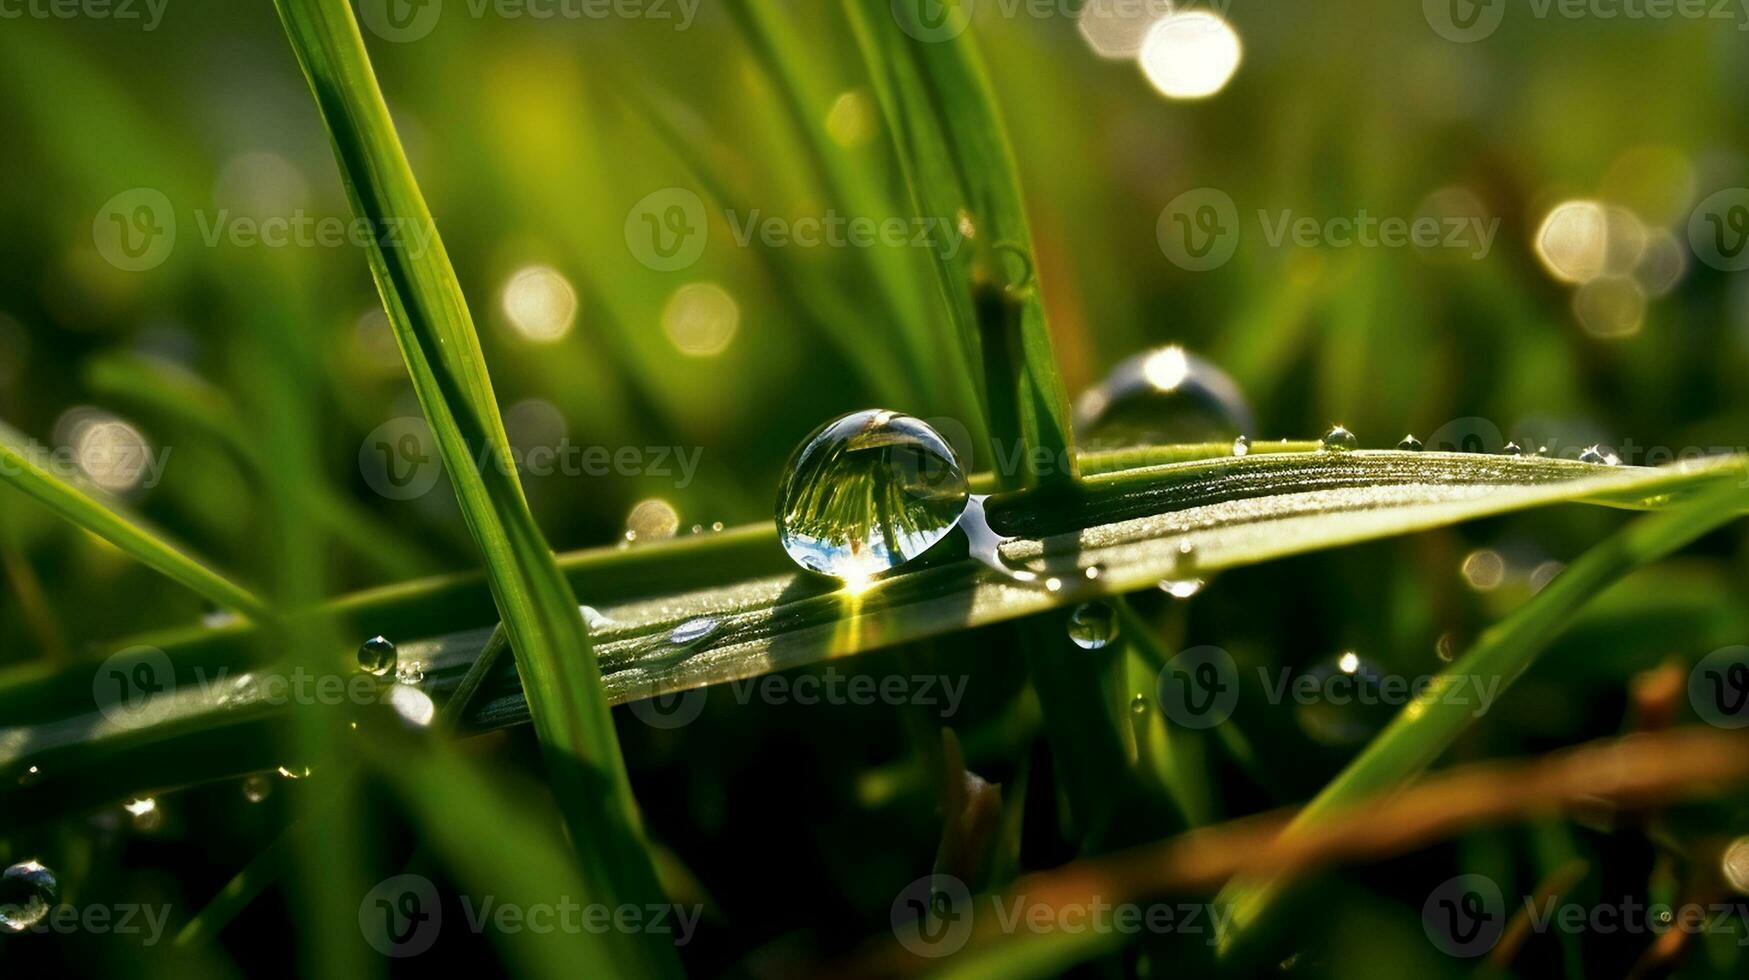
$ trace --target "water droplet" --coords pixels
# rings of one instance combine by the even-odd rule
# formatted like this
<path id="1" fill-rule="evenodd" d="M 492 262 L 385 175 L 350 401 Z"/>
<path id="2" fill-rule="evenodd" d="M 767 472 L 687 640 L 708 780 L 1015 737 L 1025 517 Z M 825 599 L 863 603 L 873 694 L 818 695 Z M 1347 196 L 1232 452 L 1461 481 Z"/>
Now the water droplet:
<path id="1" fill-rule="evenodd" d="M 410 686 L 417 686 L 425 681 L 426 664 L 421 661 L 415 660 L 399 666 L 394 673 L 397 683 Z"/>
<path id="2" fill-rule="evenodd" d="M 1302 729 L 1320 744 L 1343 747 L 1358 744 L 1380 730 L 1391 717 L 1392 707 L 1381 690 L 1382 678 L 1374 668 L 1356 652 L 1348 651 L 1305 672 L 1312 681 L 1300 680 L 1295 682 L 1296 699 L 1295 716 Z"/>
<path id="3" fill-rule="evenodd" d="M 725 528 L 724 522 L 716 521 L 711 524 L 710 528 L 712 532 L 722 532 Z"/>
<path id="4" fill-rule="evenodd" d="M 692 647 L 699 645 L 714 635 L 721 625 L 717 620 L 709 617 L 699 617 L 685 622 L 676 627 L 669 636 L 669 642 L 679 646 Z"/>
<path id="5" fill-rule="evenodd" d="M 1119 631 L 1116 613 L 1110 606 L 1104 603 L 1095 602 L 1081 605 L 1071 613 L 1068 623 L 1068 633 L 1071 640 L 1082 649 L 1089 650 L 1102 649 L 1115 639 Z"/>
<path id="6" fill-rule="evenodd" d="M 1597 444 L 1584 450 L 1579 457 L 1580 462 L 1599 465 L 1615 466 L 1619 464 L 1620 459 L 1612 449 Z"/>
<path id="7" fill-rule="evenodd" d="M 679 525 L 679 517 L 673 506 L 664 500 L 653 498 L 641 501 L 634 506 L 627 517 L 625 538 L 627 542 L 667 540 L 674 537 Z"/>
<path id="8" fill-rule="evenodd" d="M 360 669 L 375 676 L 383 676 L 396 666 L 398 653 L 395 644 L 380 635 L 365 641 L 357 651 L 357 661 Z"/>
<path id="9" fill-rule="evenodd" d="M 201 618 L 202 625 L 210 629 L 219 629 L 235 624 L 239 619 L 235 612 L 212 603 L 204 603 Z"/>
<path id="10" fill-rule="evenodd" d="M 1142 715 L 1146 713 L 1148 709 L 1148 704 L 1145 695 L 1138 693 L 1133 696 L 1131 700 L 1130 707 L 1132 714 L 1138 715 Z"/>
<path id="11" fill-rule="evenodd" d="M 1508 442 L 1502 450 L 1503 454 L 1509 456 L 1522 456 L 1524 453 L 1522 447 L 1515 442 Z"/>
<path id="12" fill-rule="evenodd" d="M 1233 456 L 1238 457 L 1245 457 L 1250 453 L 1251 447 L 1251 441 L 1248 436 L 1240 435 L 1234 440 L 1232 451 Z"/>
<path id="13" fill-rule="evenodd" d="M 1749 837 L 1739 837 L 1728 844 L 1721 857 L 1721 869 L 1725 879 L 1732 889 L 1740 894 L 1749 895 Z"/>
<path id="14" fill-rule="evenodd" d="M 931 427 L 916 418 L 885 410 L 864 410 L 834 420 L 813 433 L 791 459 L 780 482 L 777 510 L 778 538 L 791 558 L 803 567 L 857 584 L 917 557 L 946 536 L 960 521 L 970 502 L 967 479 L 950 445 Z"/>
<path id="15" fill-rule="evenodd" d="M 282 766 L 277 767 L 276 772 L 283 778 L 290 780 L 298 780 L 309 778 L 313 773 L 313 769 L 308 766 Z"/>
<path id="16" fill-rule="evenodd" d="M 1445 632 L 1440 635 L 1436 642 L 1436 653 L 1441 661 L 1450 662 L 1455 658 L 1457 650 L 1457 638 L 1452 632 Z"/>
<path id="17" fill-rule="evenodd" d="M 1529 585 L 1532 592 L 1540 591 L 1565 569 L 1564 563 L 1551 560 L 1542 562 L 1534 568 L 1529 577 Z"/>
<path id="18" fill-rule="evenodd" d="M 1340 425 L 1334 425 L 1321 437 L 1320 442 L 1323 449 L 1332 452 L 1344 452 L 1356 449 L 1358 445 L 1357 439 L 1353 433 Z"/>
<path id="19" fill-rule="evenodd" d="M 1412 434 L 1408 434 L 1398 443 L 1396 448 L 1401 451 L 1414 452 L 1419 452 L 1423 450 L 1423 443 L 1416 437 Z"/>
<path id="20" fill-rule="evenodd" d="M 1202 579 L 1167 579 L 1159 582 L 1159 588 L 1168 595 L 1177 599 L 1189 599 L 1200 593 L 1207 583 Z"/>
<path id="21" fill-rule="evenodd" d="M 1238 385 L 1218 367 L 1178 346 L 1168 346 L 1131 357 L 1117 365 L 1101 383 L 1083 393 L 1076 403 L 1076 433 L 1081 442 L 1090 450 L 1108 450 L 1139 446 L 1230 442 L 1255 428 L 1251 412 Z"/>
<path id="22" fill-rule="evenodd" d="M 58 895 L 58 882 L 53 871 L 36 861 L 30 860 L 13 864 L 0 874 L 0 932 L 14 934 L 25 932 L 43 921 Z"/>
<path id="23" fill-rule="evenodd" d="M 1505 581 L 1507 570 L 1506 562 L 1500 553 L 1491 549 L 1482 549 L 1469 554 L 1462 564 L 1461 572 L 1471 589 L 1480 592 L 1488 592 L 1499 588 Z"/>
<path id="24" fill-rule="evenodd" d="M 260 774 L 254 774 L 245 778 L 242 783 L 242 793 L 245 799 L 251 803 L 259 803 L 263 801 L 272 793 L 272 782 Z"/>

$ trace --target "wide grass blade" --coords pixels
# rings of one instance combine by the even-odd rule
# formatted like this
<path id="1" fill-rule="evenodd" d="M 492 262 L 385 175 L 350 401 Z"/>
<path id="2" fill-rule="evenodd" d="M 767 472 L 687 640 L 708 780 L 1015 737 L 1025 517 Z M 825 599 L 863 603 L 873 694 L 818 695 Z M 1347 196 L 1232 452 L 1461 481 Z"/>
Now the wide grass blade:
<path id="1" fill-rule="evenodd" d="M 0 479 L 43 504 L 64 519 L 117 547 L 124 553 L 217 604 L 261 623 L 273 617 L 270 608 L 249 589 L 237 584 L 139 518 L 125 513 L 117 504 L 105 500 L 99 491 L 58 475 L 49 468 L 22 435 L 0 423 Z"/>
<path id="2" fill-rule="evenodd" d="M 1742 514 L 1749 492 L 1733 481 L 1671 510 L 1644 517 L 1582 555 L 1523 606 L 1481 636 L 1477 643 L 1418 697 L 1298 814 L 1286 833 L 1301 832 L 1349 806 L 1399 787 L 1424 771 L 1476 720 L 1474 706 L 1466 699 L 1446 698 L 1453 684 L 1472 678 L 1498 682 L 1502 692 L 1529 669 L 1538 655 L 1586 603 L 1632 571 L 1669 554 Z M 1283 882 L 1255 879 L 1234 881 L 1215 900 L 1232 905 L 1231 929 L 1220 938 L 1223 951 L 1236 949 L 1270 907 Z"/>
<path id="3" fill-rule="evenodd" d="M 1095 596 L 1144 588 L 1181 571 L 1182 545 L 1191 544 L 1201 573 L 1564 502 L 1640 507 L 1671 504 L 1741 478 L 1741 459 L 1728 458 L 1669 469 L 1611 468 L 1545 459 L 1448 454 L 1364 453 L 1289 454 L 1176 464 L 1089 479 L 1086 498 L 1067 504 L 1044 491 L 999 496 L 991 518 L 1020 537 L 1008 547 L 1008 558 L 1063 575 L 1058 591 L 1016 583 L 951 549 L 856 596 L 790 567 L 768 525 L 629 550 L 604 549 L 567 556 L 562 563 L 574 581 L 592 591 L 626 598 L 601 603 L 597 644 L 607 701 L 618 703 L 718 684 L 1077 604 Z M 0 780 L 0 815 L 24 791 L 38 813 L 86 802 L 91 784 L 151 788 L 278 763 L 254 757 L 244 734 L 210 758 L 188 759 L 180 741 L 207 726 L 274 723 L 275 709 L 226 707 L 192 684 L 173 691 L 158 724 L 137 728 L 112 724 L 90 711 L 88 671 L 0 683 L 0 711 L 15 727 L 0 730 L 0 776 L 35 763 L 45 775 L 27 791 Z M 327 613 L 355 623 L 473 620 L 474 629 L 400 644 L 403 659 L 423 661 L 432 697 L 445 701 L 468 674 L 489 638 L 494 615 L 478 577 L 450 576 L 342 599 Z M 531 714 L 524 686 L 507 666 L 478 682 L 461 728 L 480 729 L 527 722 Z M 253 633 L 242 628 L 160 642 L 177 661 L 222 666 Z M 704 643 L 680 650 L 667 640 L 675 627 L 697 618 L 714 622 Z M 1104 566 L 1097 580 L 1069 573 L 1094 564 Z M 671 591 L 670 576 L 695 584 L 688 591 Z"/>
<path id="4" fill-rule="evenodd" d="M 529 509 L 510 462 L 509 446 L 474 326 L 454 272 L 402 149 L 368 60 L 357 24 L 345 0 L 277 0 L 276 5 L 328 129 L 354 211 L 377 231 L 369 252 L 371 268 L 466 521 L 484 555 L 487 575 L 528 693 L 530 711 L 588 883 L 598 900 L 648 903 L 659 894 L 588 636 L 574 597 Z M 672 950 L 638 937 L 612 934 L 601 939 L 605 954 L 623 975 L 670 974 L 679 968 Z"/>

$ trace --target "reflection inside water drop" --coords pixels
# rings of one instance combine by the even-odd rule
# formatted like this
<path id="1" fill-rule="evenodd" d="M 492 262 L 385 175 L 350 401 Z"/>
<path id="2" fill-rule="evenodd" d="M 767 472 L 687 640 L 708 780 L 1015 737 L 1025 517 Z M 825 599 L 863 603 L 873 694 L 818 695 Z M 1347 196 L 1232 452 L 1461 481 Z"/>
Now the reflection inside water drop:
<path id="1" fill-rule="evenodd" d="M 11 865 L 0 876 L 0 933 L 18 934 L 28 930 L 42 922 L 58 895 L 58 881 L 53 871 L 36 861 L 28 860 Z"/>
<path id="2" fill-rule="evenodd" d="M 1102 602 L 1092 602 L 1080 606 L 1071 613 L 1068 623 L 1068 635 L 1076 645 L 1085 650 L 1101 650 L 1116 638 L 1119 628 L 1116 614 L 1112 607 Z"/>
<path id="3" fill-rule="evenodd" d="M 886 410 L 865 410 L 832 421 L 811 435 L 790 461 L 780 482 L 776 519 L 780 541 L 793 561 L 807 569 L 859 583 L 919 556 L 949 533 L 965 513 L 969 497 L 968 482 L 950 446 L 941 435 L 921 420 Z"/>

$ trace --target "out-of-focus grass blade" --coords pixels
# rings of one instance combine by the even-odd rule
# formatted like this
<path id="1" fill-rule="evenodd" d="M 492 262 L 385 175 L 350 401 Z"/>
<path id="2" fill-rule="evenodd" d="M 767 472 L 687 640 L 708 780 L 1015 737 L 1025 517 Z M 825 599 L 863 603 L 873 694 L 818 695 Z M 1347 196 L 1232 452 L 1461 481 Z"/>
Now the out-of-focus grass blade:
<path id="1" fill-rule="evenodd" d="M 1012 475 L 1017 484 L 1072 479 L 1075 459 L 1066 392 L 1055 364 L 1015 162 L 989 79 L 969 30 L 941 40 L 923 40 L 931 32 L 914 29 L 942 13 L 939 0 L 845 0 L 846 9 L 873 79 L 915 207 L 967 237 L 957 255 L 936 249 L 937 271 L 971 372 L 982 381 L 980 389 L 993 438 L 1005 454 L 1026 448 L 1026 470 Z M 968 17 L 967 7 L 946 14 Z M 1014 438 L 1019 445 L 999 445 Z"/>
<path id="2" fill-rule="evenodd" d="M 1716 487 L 1674 509 L 1644 517 L 1581 556 L 1523 606 L 1481 636 L 1477 643 L 1395 718 L 1297 817 L 1286 833 L 1311 825 L 1351 804 L 1402 785 L 1426 770 L 1475 719 L 1475 709 L 1468 699 L 1447 699 L 1451 687 L 1470 678 L 1499 682 L 1501 692 L 1529 669 L 1538 655 L 1585 603 L 1638 567 L 1661 558 L 1741 514 L 1749 492 L 1735 482 Z M 1222 950 L 1235 950 L 1272 904 L 1283 883 L 1270 880 L 1243 880 L 1230 883 L 1215 900 L 1232 906 L 1231 928 L 1220 938 Z"/>
<path id="3" fill-rule="evenodd" d="M 531 807 L 459 755 L 395 739 L 396 745 L 369 745 L 367 755 L 373 769 L 392 787 L 421 833 L 421 839 L 438 854 L 451 875 L 479 909 L 486 895 L 500 905 L 530 907 L 597 892 L 593 884 L 580 879 L 555 825 L 539 819 L 545 808 Z M 514 930 L 490 929 L 515 976 L 551 980 L 622 976 L 625 967 L 608 946 L 595 942 L 589 930 L 564 928 L 545 930 L 526 928 Z"/>
<path id="4" fill-rule="evenodd" d="M 378 231 L 369 251 L 371 266 L 426 417 L 434 433 L 465 518 L 484 555 L 487 575 L 516 657 L 555 793 L 570 827 L 593 899 L 648 904 L 659 892 L 580 609 L 528 507 L 509 460 L 509 446 L 474 326 L 451 264 L 402 149 L 368 60 L 357 24 L 345 0 L 275 0 L 328 130 L 354 210 Z M 612 933 L 598 938 L 602 955 L 622 975 L 666 975 L 679 971 L 675 953 L 643 937 Z"/>
<path id="5" fill-rule="evenodd" d="M 45 467 L 27 439 L 12 429 L 0 423 L 0 478 L 43 504 L 65 520 L 111 543 L 119 550 L 217 604 L 261 623 L 273 617 L 270 608 L 249 590 L 237 584 L 142 521 L 102 498 L 101 492 L 61 477 Z"/>

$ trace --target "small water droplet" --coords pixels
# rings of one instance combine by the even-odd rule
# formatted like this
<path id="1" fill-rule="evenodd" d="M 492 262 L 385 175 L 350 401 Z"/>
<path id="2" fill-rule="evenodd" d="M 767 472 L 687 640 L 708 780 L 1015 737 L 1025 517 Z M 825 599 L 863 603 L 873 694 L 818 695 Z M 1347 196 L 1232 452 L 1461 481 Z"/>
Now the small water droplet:
<path id="1" fill-rule="evenodd" d="M 1098 580 L 1104 574 L 1104 565 L 1096 564 L 1084 568 L 1084 574 L 1087 580 L 1092 581 Z"/>
<path id="2" fill-rule="evenodd" d="M 204 604 L 201 619 L 202 625 L 209 629 L 220 629 L 234 624 L 239 621 L 237 614 L 233 611 L 209 602 Z"/>
<path id="3" fill-rule="evenodd" d="M 1046 579 L 1045 583 L 1045 587 L 1048 592 L 1055 593 L 1060 592 L 1063 587 L 1063 583 L 1061 579 L 1055 576 Z"/>
<path id="4" fill-rule="evenodd" d="M 254 774 L 245 778 L 242 783 L 242 794 L 249 803 L 259 803 L 263 801 L 272 793 L 272 782 L 261 774 Z"/>
<path id="5" fill-rule="evenodd" d="M 1202 579 L 1167 579 L 1159 582 L 1159 588 L 1168 595 L 1174 598 L 1183 600 L 1192 598 L 1201 592 L 1206 585 L 1206 581 Z"/>
<path id="6" fill-rule="evenodd" d="M 1412 434 L 1408 434 L 1398 443 L 1396 448 L 1401 451 L 1414 452 L 1419 452 L 1423 450 L 1423 445 L 1422 441 Z"/>
<path id="7" fill-rule="evenodd" d="M 1086 650 L 1100 650 L 1115 639 L 1119 631 L 1117 616 L 1113 608 L 1104 603 L 1095 602 L 1081 605 L 1071 613 L 1068 623 L 1068 633 L 1071 640 L 1079 647 Z"/>
<path id="8" fill-rule="evenodd" d="M 1090 450 L 1106 450 L 1155 445 L 1228 442 L 1254 429 L 1252 413 L 1238 385 L 1215 365 L 1175 345 L 1144 352 L 1119 363 L 1104 380 L 1077 398 L 1075 429 L 1079 440 Z"/>
<path id="9" fill-rule="evenodd" d="M 716 619 L 708 617 L 699 617 L 687 621 L 674 628 L 669 637 L 669 642 L 678 646 L 693 647 L 702 643 L 715 634 L 721 624 Z"/>
<path id="10" fill-rule="evenodd" d="M 1358 442 L 1354 434 L 1341 425 L 1334 425 L 1320 438 L 1320 444 L 1325 451 L 1334 452 L 1346 452 L 1357 448 Z"/>
<path id="11" fill-rule="evenodd" d="M 58 881 L 53 871 L 36 861 L 28 860 L 11 865 L 0 876 L 0 933 L 18 934 L 27 931 L 43 921 L 58 896 Z"/>
<path id="12" fill-rule="evenodd" d="M 357 660 L 360 669 L 375 676 L 383 676 L 396 666 L 397 660 L 397 649 L 394 643 L 379 635 L 366 640 L 358 649 Z"/>
<path id="13" fill-rule="evenodd" d="M 710 527 L 712 532 L 722 532 L 725 528 L 724 522 L 717 521 L 712 523 Z"/>
<path id="14" fill-rule="evenodd" d="M 674 507 L 666 501 L 659 498 L 649 498 L 634 504 L 626 519 L 625 539 L 627 543 L 668 540 L 674 537 L 679 525 L 679 517 Z"/>
<path id="15" fill-rule="evenodd" d="M 400 685 L 417 686 L 424 682 L 426 674 L 426 663 L 415 660 L 399 666 L 395 671 L 395 679 Z"/>
<path id="16" fill-rule="evenodd" d="M 1133 715 L 1142 715 L 1146 713 L 1148 709 L 1148 705 L 1146 697 L 1142 694 L 1138 693 L 1131 698 L 1130 709 Z"/>
<path id="17" fill-rule="evenodd" d="M 1446 632 L 1440 635 L 1436 642 L 1436 653 L 1441 661 L 1450 662 L 1455 659 L 1457 652 L 1457 639 L 1454 633 Z"/>
<path id="18" fill-rule="evenodd" d="M 1590 464 L 1612 466 L 1620 464 L 1619 458 L 1613 450 L 1599 445 L 1595 445 L 1583 450 L 1578 461 Z"/>
<path id="19" fill-rule="evenodd" d="M 1302 692 L 1295 707 L 1295 716 L 1301 727 L 1314 741 L 1331 746 L 1352 746 L 1375 734 L 1390 718 L 1393 710 L 1382 690 L 1382 678 L 1375 668 L 1356 652 L 1348 651 L 1305 672 L 1311 681 L 1296 681 L 1295 689 Z"/>
<path id="20" fill-rule="evenodd" d="M 1251 446 L 1251 441 L 1248 436 L 1240 435 L 1235 440 L 1233 444 L 1232 451 L 1233 456 L 1238 457 L 1244 457 L 1250 454 Z"/>
<path id="21" fill-rule="evenodd" d="M 693 524 L 690 529 L 690 534 L 697 535 L 704 533 L 704 528 L 702 524 Z"/>
<path id="22" fill-rule="evenodd" d="M 952 531 L 966 512 L 970 495 L 967 480 L 950 444 L 931 427 L 917 418 L 882 410 L 866 410 L 837 418 L 809 436 L 791 459 L 780 481 L 776 518 L 780 542 L 793 560 L 802 567 L 847 581 L 860 582 L 918 557 Z"/>
<path id="23" fill-rule="evenodd" d="M 1521 456 L 1524 454 L 1521 446 L 1515 442 L 1508 442 L 1504 447 L 1502 451 L 1503 455 L 1510 456 Z"/>
<path id="24" fill-rule="evenodd" d="M 282 777 L 289 780 L 298 780 L 309 778 L 313 773 L 313 769 L 308 766 L 282 766 L 277 767 L 276 772 Z"/>

